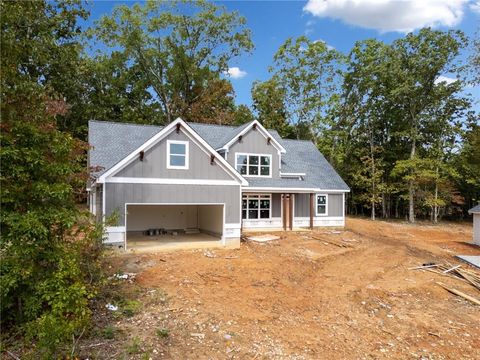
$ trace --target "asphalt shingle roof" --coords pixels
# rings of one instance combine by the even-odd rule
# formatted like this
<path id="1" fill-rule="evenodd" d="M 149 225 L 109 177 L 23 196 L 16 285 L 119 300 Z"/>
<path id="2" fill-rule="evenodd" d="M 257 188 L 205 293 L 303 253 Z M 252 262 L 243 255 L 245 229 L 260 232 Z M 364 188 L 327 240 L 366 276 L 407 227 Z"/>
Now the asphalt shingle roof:
<path id="1" fill-rule="evenodd" d="M 480 213 L 480 204 L 467 211 L 470 213 Z"/>
<path id="2" fill-rule="evenodd" d="M 350 190 L 346 184 L 311 141 L 282 139 L 276 130 L 268 130 L 275 139 L 286 149 L 286 153 L 282 155 L 282 173 L 306 173 L 302 181 L 297 178 L 282 178 L 278 179 L 266 178 L 247 178 L 250 187 L 305 188 L 317 188 L 325 190 Z M 102 170 L 93 174 L 97 177 L 113 166 L 161 130 L 161 126 L 156 126 L 119 123 L 91 120 L 89 124 L 89 142 L 92 147 L 90 151 L 90 166 L 101 166 Z M 215 149 L 222 147 L 248 125 L 237 126 L 230 126 L 194 123 L 188 123 L 190 127 Z"/>

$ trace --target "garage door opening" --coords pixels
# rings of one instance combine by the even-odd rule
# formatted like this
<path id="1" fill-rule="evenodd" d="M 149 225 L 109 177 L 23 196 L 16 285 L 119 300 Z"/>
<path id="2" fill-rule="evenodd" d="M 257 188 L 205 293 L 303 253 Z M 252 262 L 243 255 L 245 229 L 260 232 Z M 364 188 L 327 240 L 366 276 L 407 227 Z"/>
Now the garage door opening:
<path id="1" fill-rule="evenodd" d="M 126 248 L 138 250 L 152 250 L 158 247 L 183 248 L 210 246 L 214 242 L 222 242 L 224 223 L 224 204 L 178 204 L 174 205 L 166 204 L 126 204 Z"/>

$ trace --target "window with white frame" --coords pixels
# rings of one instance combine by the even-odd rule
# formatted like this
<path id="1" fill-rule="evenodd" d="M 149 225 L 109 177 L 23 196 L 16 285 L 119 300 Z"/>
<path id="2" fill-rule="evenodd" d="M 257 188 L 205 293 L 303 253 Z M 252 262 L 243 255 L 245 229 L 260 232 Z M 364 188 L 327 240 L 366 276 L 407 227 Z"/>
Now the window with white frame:
<path id="1" fill-rule="evenodd" d="M 271 194 L 249 194 L 242 196 L 242 219 L 254 220 L 257 219 L 270 219 L 271 215 Z"/>
<path id="2" fill-rule="evenodd" d="M 317 194 L 316 197 L 316 215 L 319 216 L 326 216 L 327 214 L 327 195 L 325 194 Z"/>
<path id="3" fill-rule="evenodd" d="M 271 177 L 271 167 L 272 157 L 271 155 L 253 154 L 236 153 L 236 168 L 239 173 L 244 176 L 261 177 Z"/>
<path id="4" fill-rule="evenodd" d="M 188 169 L 189 165 L 189 145 L 188 141 L 167 140 L 167 169 Z"/>

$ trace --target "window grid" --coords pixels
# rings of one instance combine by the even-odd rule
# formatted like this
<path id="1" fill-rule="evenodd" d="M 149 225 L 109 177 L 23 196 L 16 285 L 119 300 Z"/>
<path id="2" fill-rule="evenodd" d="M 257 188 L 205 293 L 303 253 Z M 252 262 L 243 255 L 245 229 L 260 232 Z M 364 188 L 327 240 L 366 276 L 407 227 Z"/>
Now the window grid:
<path id="1" fill-rule="evenodd" d="M 317 194 L 316 197 L 316 215 L 319 216 L 326 216 L 328 215 L 327 211 L 328 207 L 327 200 L 327 195 L 325 194 Z"/>
<path id="2" fill-rule="evenodd" d="M 189 145 L 188 141 L 167 140 L 167 169 L 188 169 L 189 163 L 189 158 L 188 160 L 189 152 Z"/>
<path id="3" fill-rule="evenodd" d="M 261 194 L 259 195 L 242 195 L 242 219 L 251 220 L 271 219 L 271 194 Z"/>
<path id="4" fill-rule="evenodd" d="M 271 177 L 271 170 L 272 156 L 267 154 L 256 154 L 240 153 L 236 153 L 236 169 L 242 176 L 249 177 Z"/>

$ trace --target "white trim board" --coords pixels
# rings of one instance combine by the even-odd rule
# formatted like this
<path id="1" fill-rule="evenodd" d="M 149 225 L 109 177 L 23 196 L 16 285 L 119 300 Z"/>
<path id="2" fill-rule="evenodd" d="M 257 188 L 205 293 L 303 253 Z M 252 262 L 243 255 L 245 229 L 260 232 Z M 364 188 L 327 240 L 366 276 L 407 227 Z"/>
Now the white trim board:
<path id="1" fill-rule="evenodd" d="M 333 193 L 346 193 L 351 191 L 349 190 L 330 190 L 315 188 L 289 188 L 267 187 L 254 187 L 242 186 L 242 192 L 261 192 L 284 193 L 328 193 L 326 194 Z"/>
<path id="2" fill-rule="evenodd" d="M 104 183 L 107 178 L 115 175 L 118 171 L 122 169 L 134 160 L 141 151 L 146 151 L 167 136 L 173 131 L 175 131 L 177 124 L 181 125 L 180 130 L 193 141 L 200 143 L 202 147 L 208 151 L 211 155 L 215 155 L 215 161 L 227 172 L 235 179 L 237 179 L 239 184 L 247 186 L 248 182 L 221 156 L 184 121 L 180 118 L 177 119 L 165 127 L 139 147 L 128 155 L 115 165 L 102 174 L 97 180 L 98 183 Z"/>
<path id="3" fill-rule="evenodd" d="M 261 123 L 256 120 L 254 120 L 246 127 L 240 132 L 235 134 L 235 136 L 223 146 L 217 150 L 217 151 L 222 149 L 228 151 L 229 148 L 238 140 L 239 136 L 245 135 L 248 131 L 252 129 L 254 124 L 256 125 L 256 129 L 267 139 L 270 138 L 270 141 L 277 150 L 282 153 L 287 153 L 284 147 L 266 130 Z"/>
<path id="4" fill-rule="evenodd" d="M 239 184 L 234 180 L 223 180 L 201 179 L 188 179 L 166 178 L 153 178 L 131 177 L 110 177 L 105 180 L 106 183 L 119 183 L 142 184 L 163 184 L 186 185 L 223 185 L 238 186 Z"/>
<path id="5" fill-rule="evenodd" d="M 189 142 L 187 141 L 173 140 L 167 139 L 166 164 L 166 168 L 169 169 L 173 169 L 188 170 L 189 168 Z M 185 154 L 171 154 L 170 144 L 179 145 L 184 145 L 185 147 Z M 173 165 L 171 165 L 171 155 L 176 156 L 184 156 L 185 158 L 184 162 L 185 161 L 183 166 Z"/>

